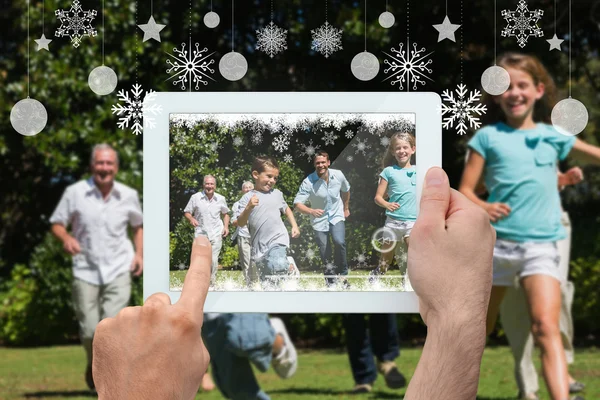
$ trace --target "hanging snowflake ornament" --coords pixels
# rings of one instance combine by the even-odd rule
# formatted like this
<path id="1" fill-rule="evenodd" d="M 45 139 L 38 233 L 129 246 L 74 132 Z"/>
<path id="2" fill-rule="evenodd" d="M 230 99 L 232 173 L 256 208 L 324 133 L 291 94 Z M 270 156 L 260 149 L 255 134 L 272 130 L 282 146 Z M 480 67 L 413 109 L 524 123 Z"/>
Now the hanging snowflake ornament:
<path id="1" fill-rule="evenodd" d="M 97 10 L 83 11 L 81 6 L 78 0 L 74 0 L 69 10 L 56 10 L 55 15 L 61 24 L 55 33 L 55 37 L 59 37 L 66 36 L 70 37 L 73 46 L 76 48 L 80 45 L 83 36 L 97 36 L 97 31 L 90 24 L 97 14 Z"/>
<path id="2" fill-rule="evenodd" d="M 482 94 L 477 90 L 469 92 L 465 84 L 459 84 L 456 90 L 457 98 L 454 97 L 454 92 L 445 89 L 441 96 L 443 101 L 441 107 L 442 116 L 449 114 L 443 118 L 442 126 L 446 129 L 454 128 L 455 122 L 458 135 L 464 135 L 468 128 L 477 129 L 482 125 L 478 117 L 486 113 L 486 106 L 478 102 Z"/>
<path id="3" fill-rule="evenodd" d="M 262 143 L 263 140 L 262 133 L 258 132 L 255 132 L 252 134 L 251 141 L 254 145 L 258 145 Z"/>
<path id="4" fill-rule="evenodd" d="M 371 148 L 371 146 L 367 144 L 367 140 L 366 139 L 363 141 L 359 138 L 351 145 L 356 148 L 355 153 L 356 154 L 362 153 L 363 156 L 366 156 L 366 151 Z"/>
<path id="5" fill-rule="evenodd" d="M 208 50 L 205 46 L 201 51 L 199 43 L 195 43 L 195 49 L 191 51 L 186 50 L 186 44 L 182 42 L 181 49 L 173 48 L 174 54 L 166 53 L 175 60 L 167 59 L 166 63 L 171 66 L 165 71 L 171 75 L 168 79 L 177 78 L 173 81 L 173 85 L 181 84 L 181 90 L 186 90 L 186 84 L 195 83 L 195 90 L 199 90 L 200 84 L 207 85 L 209 80 L 202 78 L 207 78 L 215 82 L 211 75 L 216 71 L 209 67 L 216 62 L 210 58 L 214 53 L 207 54 Z"/>
<path id="6" fill-rule="evenodd" d="M 316 29 L 312 30 L 311 29 L 312 41 L 311 49 L 323 55 L 327 58 L 333 53 L 339 50 L 342 50 L 342 44 L 341 39 L 342 33 L 342 29 L 337 29 L 331 25 L 326 21 L 323 25 Z"/>
<path id="7" fill-rule="evenodd" d="M 276 137 L 275 138 L 272 143 L 273 148 L 278 152 L 283 152 L 287 150 L 289 146 L 290 143 L 289 138 L 286 134 L 283 134 Z"/>
<path id="8" fill-rule="evenodd" d="M 390 66 L 384 70 L 384 74 L 389 75 L 385 80 L 391 79 L 392 86 L 398 83 L 399 90 L 403 90 L 405 84 L 408 92 L 411 83 L 413 90 L 417 90 L 417 84 L 425 85 L 425 79 L 433 81 L 427 74 L 432 74 L 432 69 L 428 67 L 433 61 L 429 57 L 434 51 L 424 54 L 426 51 L 425 47 L 418 49 L 414 42 L 411 50 L 407 40 L 406 50 L 404 50 L 404 44 L 400 42 L 398 50 L 391 48 L 393 55 L 385 52 L 383 53 L 392 59 L 385 59 L 384 64 Z"/>
<path id="9" fill-rule="evenodd" d="M 543 14 L 543 10 L 539 10 L 529 11 L 528 6 L 525 0 L 520 0 L 515 11 L 502 10 L 501 14 L 507 22 L 508 24 L 501 32 L 501 37 L 516 37 L 518 44 L 521 48 L 525 47 L 530 36 L 537 37 L 543 37 L 543 30 L 537 25 Z"/>
<path id="10" fill-rule="evenodd" d="M 152 90 L 146 91 L 145 95 L 143 90 L 140 84 L 134 84 L 131 93 L 124 90 L 120 90 L 117 95 L 119 100 L 125 104 L 117 104 L 112 106 L 112 113 L 120 117 L 117 126 L 121 129 L 125 129 L 130 128 L 135 135 L 141 134 L 144 126 L 151 128 L 155 128 L 155 119 L 150 117 L 143 118 L 145 114 L 159 115 L 162 111 L 162 106 L 152 101 L 156 95 Z"/>
<path id="11" fill-rule="evenodd" d="M 325 132 L 322 138 L 320 139 L 323 140 L 325 142 L 325 146 L 330 145 L 334 145 L 335 143 L 335 141 L 338 137 L 333 130 L 328 132 Z"/>
<path id="12" fill-rule="evenodd" d="M 301 154 L 306 155 L 309 162 L 310 161 L 311 161 L 319 147 L 318 145 L 314 146 L 312 140 L 313 139 L 309 140 L 309 144 L 307 146 L 306 144 L 302 145 L 302 150 Z"/>
<path id="13" fill-rule="evenodd" d="M 272 59 L 277 54 L 287 49 L 287 31 L 275 25 L 271 20 L 270 24 L 256 31 L 257 35 L 257 41 L 256 50 L 262 51 L 269 55 Z"/>

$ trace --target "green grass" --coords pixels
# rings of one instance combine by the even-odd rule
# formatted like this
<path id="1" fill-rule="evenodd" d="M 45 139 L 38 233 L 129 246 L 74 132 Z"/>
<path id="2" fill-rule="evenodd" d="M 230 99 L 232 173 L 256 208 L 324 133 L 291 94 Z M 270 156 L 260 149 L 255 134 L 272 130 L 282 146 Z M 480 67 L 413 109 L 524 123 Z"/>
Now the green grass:
<path id="1" fill-rule="evenodd" d="M 400 291 L 402 287 L 403 279 L 399 269 L 396 266 L 388 271 L 384 277 L 380 278 L 380 283 L 374 288 L 368 283 L 367 276 L 371 270 L 351 270 L 349 274 L 346 278 L 351 285 L 351 290 L 389 290 Z M 316 291 L 327 290 L 322 272 L 302 272 L 297 282 L 290 286 L 288 290 L 303 290 Z M 215 286 L 217 290 L 228 290 L 227 287 L 233 285 L 242 287 L 246 285 L 241 271 L 228 268 L 226 269 L 220 269 L 217 273 L 216 282 Z M 179 271 L 170 271 L 170 284 L 171 290 L 177 290 L 182 288 L 184 279 L 187 271 L 183 270 Z"/>
<path id="2" fill-rule="evenodd" d="M 0 400 L 27 399 L 68 399 L 73 400 L 94 398 L 87 390 L 83 379 L 84 367 L 84 353 L 80 346 L 63 346 L 59 347 L 26 349 L 12 349 L 0 348 Z M 280 380 L 272 369 L 265 373 L 256 373 L 262 388 L 274 399 L 290 400 L 323 399 L 401 399 L 405 389 L 395 391 L 386 388 L 381 377 L 376 381 L 374 392 L 370 394 L 351 396 L 346 393 L 353 385 L 347 355 L 340 351 L 304 351 L 300 353 L 299 368 L 295 376 L 288 380 Z M 478 400 L 504 400 L 513 399 L 517 392 L 512 373 L 512 359 L 508 347 L 486 348 L 482 366 Z M 573 376 L 588 385 L 584 394 L 587 400 L 600 398 L 600 351 L 594 348 L 577 351 L 576 364 L 570 368 Z M 401 355 L 396 361 L 401 371 L 409 377 L 413 374 L 421 349 L 403 349 Z M 199 393 L 196 399 L 222 399 L 221 395 L 216 391 L 209 393 Z M 548 399 L 547 392 L 542 388 L 542 399 Z M 539 362 L 536 363 L 539 372 Z"/>

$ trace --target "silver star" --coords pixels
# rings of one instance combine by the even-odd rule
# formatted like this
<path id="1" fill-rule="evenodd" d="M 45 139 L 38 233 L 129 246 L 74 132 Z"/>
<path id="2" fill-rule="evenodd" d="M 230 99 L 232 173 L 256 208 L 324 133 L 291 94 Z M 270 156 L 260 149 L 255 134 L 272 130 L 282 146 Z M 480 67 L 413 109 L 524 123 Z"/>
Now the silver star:
<path id="1" fill-rule="evenodd" d="M 446 15 L 444 20 L 442 24 L 434 25 L 432 26 L 439 32 L 438 41 L 439 42 L 445 39 L 449 39 L 456 42 L 454 32 L 462 25 L 458 24 L 452 24 L 449 19 L 447 15 Z"/>
<path id="2" fill-rule="evenodd" d="M 154 39 L 161 43 L 161 41 L 159 33 L 166 25 L 161 24 L 157 24 L 152 15 L 147 24 L 139 24 L 140 29 L 144 32 L 143 42 L 144 42 L 150 39 Z"/>
<path id="3" fill-rule="evenodd" d="M 565 40 L 561 39 L 558 39 L 556 33 L 555 33 L 552 39 L 545 40 L 550 44 L 550 48 L 549 51 L 556 49 L 557 50 L 561 51 L 561 46 L 560 48 L 561 43 Z"/>
<path id="4" fill-rule="evenodd" d="M 49 51 L 48 45 L 52 40 L 46 38 L 44 33 L 43 35 L 39 38 L 41 39 L 35 39 L 35 41 L 37 44 L 37 51 L 44 49 L 48 51 Z"/>

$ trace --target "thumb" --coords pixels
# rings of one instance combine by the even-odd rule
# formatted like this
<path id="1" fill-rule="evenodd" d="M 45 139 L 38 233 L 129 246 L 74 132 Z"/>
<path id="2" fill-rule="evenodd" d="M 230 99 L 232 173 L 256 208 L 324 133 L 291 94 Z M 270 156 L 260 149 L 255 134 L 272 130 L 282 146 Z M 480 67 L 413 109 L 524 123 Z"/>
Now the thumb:
<path id="1" fill-rule="evenodd" d="M 450 195 L 450 190 L 448 178 L 444 170 L 438 167 L 434 167 L 429 169 L 425 177 L 424 187 L 422 191 L 419 215 L 417 219 L 417 223 L 422 226 L 426 226 L 435 229 L 445 229 L 446 218 L 449 205 Z"/>

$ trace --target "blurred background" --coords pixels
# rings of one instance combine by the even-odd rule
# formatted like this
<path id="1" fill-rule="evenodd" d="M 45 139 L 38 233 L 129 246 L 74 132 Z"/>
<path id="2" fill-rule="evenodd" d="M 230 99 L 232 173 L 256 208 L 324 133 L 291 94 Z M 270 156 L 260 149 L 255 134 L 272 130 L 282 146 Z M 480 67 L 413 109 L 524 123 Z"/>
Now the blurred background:
<path id="1" fill-rule="evenodd" d="M 142 136 L 117 127 L 118 117 L 111 112 L 111 105 L 119 104 L 118 91 L 130 92 L 136 82 L 149 91 L 182 91 L 166 73 L 168 54 L 190 40 L 214 52 L 215 61 L 231 50 L 232 1 L 213 1 L 212 8 L 222 19 L 215 29 L 206 28 L 201 18 L 211 9 L 211 1 L 105 1 L 103 33 L 101 0 L 84 0 L 81 7 L 99 12 L 92 23 L 99 35 L 83 38 L 80 47 L 74 48 L 66 37 L 53 37 L 59 24 L 54 10 L 70 8 L 69 1 L 1 1 L 0 27 L 0 345 L 0 398 L 73 398 L 84 394 L 78 365 L 70 359 L 83 356 L 80 347 L 65 345 L 77 343 L 77 323 L 71 308 L 71 263 L 59 242 L 50 236 L 48 219 L 66 186 L 88 176 L 90 151 L 94 143 L 107 142 L 119 150 L 120 170 L 117 179 L 142 192 Z M 328 23 L 343 30 L 343 49 L 326 58 L 311 50 L 311 30 L 325 23 L 325 1 L 273 1 L 273 22 L 288 31 L 287 50 L 272 58 L 256 50 L 256 31 L 270 22 L 271 1 L 235 1 L 234 48 L 246 57 L 250 69 L 243 79 L 233 83 L 221 77 L 217 70 L 203 91 L 398 91 L 383 74 L 385 53 L 409 39 L 432 52 L 431 77 L 419 90 L 441 93 L 463 83 L 471 90 L 480 89 L 480 75 L 494 60 L 494 19 L 497 19 L 497 54 L 510 50 L 535 54 L 547 66 L 560 91 L 559 99 L 566 98 L 569 80 L 568 46 L 572 53 L 571 95 L 586 105 L 590 119 L 580 138 L 597 146 L 600 142 L 600 59 L 600 1 L 572 1 L 572 38 L 569 37 L 569 2 L 558 1 L 554 26 L 555 0 L 528 1 L 529 8 L 545 10 L 539 25 L 544 31 L 544 38 L 531 38 L 522 50 L 514 38 L 499 37 L 505 23 L 500 14 L 501 9 L 515 9 L 517 1 L 498 0 L 496 14 L 491 0 L 450 1 L 371 1 L 366 2 L 329 0 L 327 10 Z M 600 399 L 600 354 L 596 349 L 600 327 L 600 175 L 597 167 L 584 166 L 585 182 L 562 191 L 563 206 L 571 216 L 573 233 L 570 277 L 576 288 L 573 310 L 576 343 L 582 355 L 576 365 L 591 391 Z M 343 389 L 352 382 L 343 347 L 341 315 L 281 315 L 298 345 L 306 349 L 306 364 L 319 363 L 318 371 L 333 371 Z M 496 346 L 486 350 L 482 372 L 483 398 L 506 398 L 515 393 L 511 360 L 500 324 L 489 343 Z M 48 112 L 48 124 L 38 136 L 25 137 L 12 130 L 9 117 L 12 106 L 27 96 L 28 69 L 31 97 L 42 102 Z M 340 393 L 310 388 L 328 384 L 309 370 L 291 383 L 277 382 L 267 375 L 260 382 L 276 398 L 340 398 Z M 409 375 L 414 368 L 426 330 L 418 315 L 398 315 L 400 335 L 408 349 L 398 360 Z M 473 132 L 460 136 L 451 130 L 443 132 L 443 164 L 454 188 L 458 186 L 468 138 Z M 104 35 L 105 64 L 118 73 L 118 89 L 104 97 L 91 92 L 87 82 L 89 71 L 102 64 L 102 39 Z M 367 50 L 378 56 L 381 66 L 378 77 L 368 82 L 358 81 L 349 70 L 352 57 L 365 50 L 365 30 Z M 431 25 L 441 23 L 447 13 L 453 24 L 462 24 L 454 41 L 437 42 L 438 33 Z M 145 24 L 151 15 L 166 28 L 160 32 L 161 41 L 142 42 L 143 33 L 135 24 Z M 392 29 L 382 29 L 376 18 L 387 8 L 397 19 Z M 548 51 L 547 40 L 555 30 L 564 39 L 562 51 Z M 49 51 L 36 51 L 35 40 L 43 33 L 52 41 Z M 135 282 L 131 304 L 140 304 L 142 297 L 140 278 Z M 381 391 L 382 398 L 398 398 L 399 394 Z M 213 392 L 206 398 L 220 398 Z"/>

